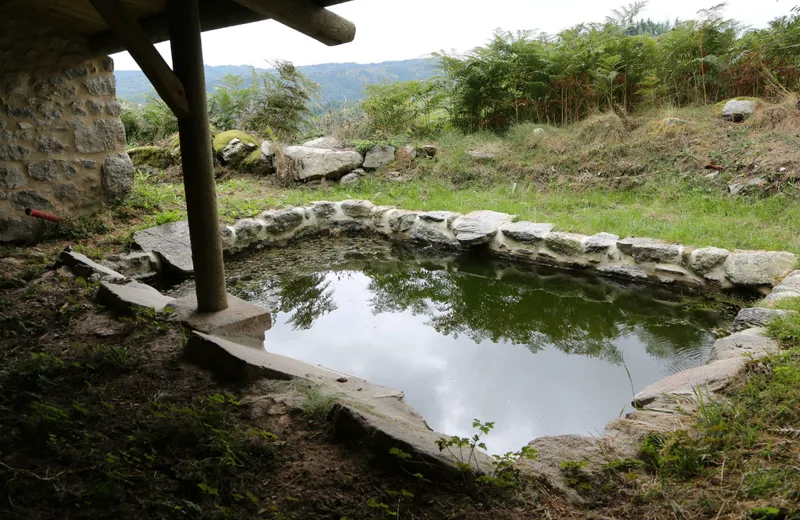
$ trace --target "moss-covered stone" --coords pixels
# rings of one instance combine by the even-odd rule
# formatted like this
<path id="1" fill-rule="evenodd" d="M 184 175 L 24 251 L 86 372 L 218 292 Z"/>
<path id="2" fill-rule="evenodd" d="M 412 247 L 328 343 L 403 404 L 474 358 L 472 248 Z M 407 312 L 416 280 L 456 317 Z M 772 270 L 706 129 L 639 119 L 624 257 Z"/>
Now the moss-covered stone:
<path id="1" fill-rule="evenodd" d="M 238 139 L 245 144 L 254 144 L 257 148 L 260 144 L 256 138 L 245 132 L 237 130 L 231 130 L 217 134 L 213 141 L 213 149 L 216 154 L 220 154 L 228 145 L 233 139 Z"/>
<path id="2" fill-rule="evenodd" d="M 272 158 L 265 158 L 259 148 L 251 152 L 241 163 L 240 169 L 244 171 L 263 175 L 275 173 L 275 170 Z"/>
<path id="3" fill-rule="evenodd" d="M 723 110 L 726 104 L 730 101 L 750 101 L 754 102 L 758 105 L 764 102 L 760 98 L 744 96 L 736 97 L 724 100 L 716 104 L 712 108 L 712 114 L 717 117 L 723 116 Z"/>
<path id="4" fill-rule="evenodd" d="M 144 146 L 126 150 L 135 167 L 148 166 L 155 168 L 163 169 L 172 165 L 172 158 L 168 149 L 156 146 Z"/>

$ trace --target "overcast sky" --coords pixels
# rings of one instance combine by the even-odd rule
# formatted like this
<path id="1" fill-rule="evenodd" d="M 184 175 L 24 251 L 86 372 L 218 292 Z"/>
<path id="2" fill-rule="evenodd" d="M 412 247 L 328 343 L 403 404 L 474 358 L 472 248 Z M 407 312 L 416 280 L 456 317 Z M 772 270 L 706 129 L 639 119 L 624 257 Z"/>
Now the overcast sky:
<path id="1" fill-rule="evenodd" d="M 329 9 L 356 23 L 357 33 L 354 43 L 334 47 L 328 47 L 273 21 L 262 22 L 204 33 L 204 62 L 210 65 L 246 65 L 264 66 L 266 61 L 278 58 L 292 61 L 298 65 L 340 62 L 368 63 L 424 57 L 437 50 L 465 51 L 484 43 L 496 28 L 510 30 L 531 29 L 553 33 L 581 22 L 603 21 L 610 12 L 629 0 L 354 0 Z M 787 14 L 800 0 L 729 0 L 725 15 L 755 27 L 765 26 L 770 19 Z M 716 4 L 720 0 L 651 0 L 643 16 L 657 20 L 695 17 L 697 10 Z M 125 52 L 114 56 L 118 70 L 139 69 L 136 64 Z M 158 50 L 169 60 L 169 44 L 159 44 Z"/>

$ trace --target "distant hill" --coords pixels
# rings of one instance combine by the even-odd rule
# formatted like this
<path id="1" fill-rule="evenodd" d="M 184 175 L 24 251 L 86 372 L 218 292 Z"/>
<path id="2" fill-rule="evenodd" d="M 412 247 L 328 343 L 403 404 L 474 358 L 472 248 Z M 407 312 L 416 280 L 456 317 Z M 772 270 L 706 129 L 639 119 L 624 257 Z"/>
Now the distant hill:
<path id="1" fill-rule="evenodd" d="M 407 81 L 427 78 L 435 74 L 435 63 L 429 59 L 414 59 L 401 61 L 390 61 L 372 64 L 338 63 L 305 66 L 299 67 L 304 74 L 322 86 L 322 105 L 348 100 L 355 101 L 360 100 L 364 94 L 364 85 L 379 83 L 386 81 Z M 150 83 L 141 71 L 115 71 L 117 82 L 117 94 L 119 98 L 137 102 L 145 102 L 148 95 L 153 95 L 154 91 Z M 229 74 L 241 75 L 246 78 L 250 76 L 251 66 L 205 66 L 207 87 L 210 92 L 218 85 L 221 78 Z"/>

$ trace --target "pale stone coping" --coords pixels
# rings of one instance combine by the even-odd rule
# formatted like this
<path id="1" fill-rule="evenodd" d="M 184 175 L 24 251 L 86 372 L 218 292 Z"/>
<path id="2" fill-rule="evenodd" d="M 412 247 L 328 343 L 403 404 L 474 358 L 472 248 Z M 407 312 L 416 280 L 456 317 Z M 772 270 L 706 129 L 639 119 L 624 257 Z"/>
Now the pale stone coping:
<path id="1" fill-rule="evenodd" d="M 228 253 L 236 253 L 261 244 L 279 243 L 331 229 L 340 229 L 353 232 L 375 232 L 392 240 L 446 248 L 487 247 L 493 254 L 523 262 L 589 270 L 602 275 L 700 288 L 749 290 L 767 293 L 797 266 L 797 256 L 788 252 L 729 250 L 712 247 L 694 248 L 653 239 L 628 237 L 623 239 L 608 233 L 599 233 L 591 236 L 555 231 L 550 223 L 515 222 L 512 215 L 490 211 L 477 211 L 464 215 L 452 212 L 403 210 L 387 206 L 377 206 L 365 200 L 347 200 L 340 202 L 319 201 L 306 206 L 264 211 L 258 217 L 242 219 L 231 226 L 224 226 L 221 231 L 224 249 Z M 800 284 L 792 287 L 800 291 Z"/>

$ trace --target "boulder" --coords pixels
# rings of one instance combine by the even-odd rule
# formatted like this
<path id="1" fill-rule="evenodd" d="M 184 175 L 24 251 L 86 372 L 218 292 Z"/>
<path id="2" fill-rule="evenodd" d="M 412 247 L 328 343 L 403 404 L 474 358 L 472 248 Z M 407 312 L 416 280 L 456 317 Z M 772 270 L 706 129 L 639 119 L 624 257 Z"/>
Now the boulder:
<path id="1" fill-rule="evenodd" d="M 511 223 L 513 217 L 510 215 L 487 210 L 475 211 L 458 218 L 453 222 L 452 226 L 456 239 L 463 245 L 470 246 L 488 243 L 497 233 L 500 228 L 507 224 Z"/>
<path id="2" fill-rule="evenodd" d="M 312 148 L 324 149 L 333 150 L 337 149 L 344 148 L 345 144 L 344 142 L 334 137 L 329 136 L 325 136 L 306 142 L 301 146 Z"/>
<path id="3" fill-rule="evenodd" d="M 350 185 L 357 184 L 360 178 L 357 173 L 352 172 L 340 178 L 340 184 L 345 185 Z"/>
<path id="4" fill-rule="evenodd" d="M 237 140 L 243 145 L 251 150 L 259 147 L 259 141 L 251 135 L 238 130 L 232 130 L 218 133 L 213 140 L 213 150 L 217 155 L 221 155 L 226 148 L 235 140 Z"/>
<path id="5" fill-rule="evenodd" d="M 739 122 L 743 121 L 749 117 L 755 112 L 756 106 L 756 102 L 752 100 L 741 99 L 733 99 L 726 102 L 723 107 L 722 110 L 723 119 L 727 121 Z"/>
<path id="6" fill-rule="evenodd" d="M 133 163 L 136 167 L 148 166 L 153 168 L 162 169 L 167 168 L 173 164 L 172 157 L 166 148 L 155 146 L 142 146 L 127 150 L 128 155 Z"/>
<path id="7" fill-rule="evenodd" d="M 376 145 L 367 152 L 362 166 L 366 169 L 378 169 L 394 161 L 395 155 L 395 148 L 388 145 Z"/>
<path id="8" fill-rule="evenodd" d="M 285 155 L 292 160 L 294 178 L 299 181 L 306 181 L 327 178 L 337 179 L 344 175 L 360 167 L 363 163 L 362 155 L 355 151 L 337 151 L 299 146 L 286 147 Z"/>
<path id="9" fill-rule="evenodd" d="M 789 315 L 796 314 L 793 311 L 779 310 L 760 307 L 753 307 L 740 310 L 736 317 L 732 326 L 732 330 L 736 332 L 755 327 L 766 327 L 773 319 L 784 317 Z"/>
<path id="10" fill-rule="evenodd" d="M 748 361 L 745 357 L 731 357 L 720 359 L 701 366 L 681 371 L 648 386 L 636 395 L 632 403 L 634 407 L 641 408 L 648 405 L 663 395 L 693 395 L 699 390 L 713 392 L 720 390 L 727 386 L 732 379 L 744 371 Z"/>
<path id="11" fill-rule="evenodd" d="M 143 251 L 156 253 L 162 260 L 163 265 L 173 272 L 182 276 L 190 276 L 194 274 L 188 221 L 180 221 L 138 231 L 133 236 L 133 242 Z"/>
<path id="12" fill-rule="evenodd" d="M 766 330 L 762 328 L 748 328 L 716 341 L 712 349 L 710 360 L 733 358 L 744 356 L 751 358 L 759 358 L 779 352 L 778 342 L 766 335 Z"/>
<path id="13" fill-rule="evenodd" d="M 542 240 L 553 230 L 553 225 L 548 223 L 535 223 L 522 221 L 508 224 L 500 228 L 502 234 L 518 242 L 525 243 L 531 243 Z"/>
<path id="14" fill-rule="evenodd" d="M 774 294 L 786 292 L 800 292 L 800 271 L 793 271 L 777 286 L 773 289 L 772 293 Z"/>
<path id="15" fill-rule="evenodd" d="M 222 164 L 234 167 L 239 165 L 242 162 L 254 151 L 259 147 L 253 143 L 246 143 L 237 138 L 234 138 L 223 148 L 219 154 Z"/>
<path id="16" fill-rule="evenodd" d="M 796 267 L 797 259 L 794 254 L 787 252 L 749 251 L 735 251 L 728 256 L 724 264 L 726 276 L 733 284 L 745 286 L 773 286 Z"/>

